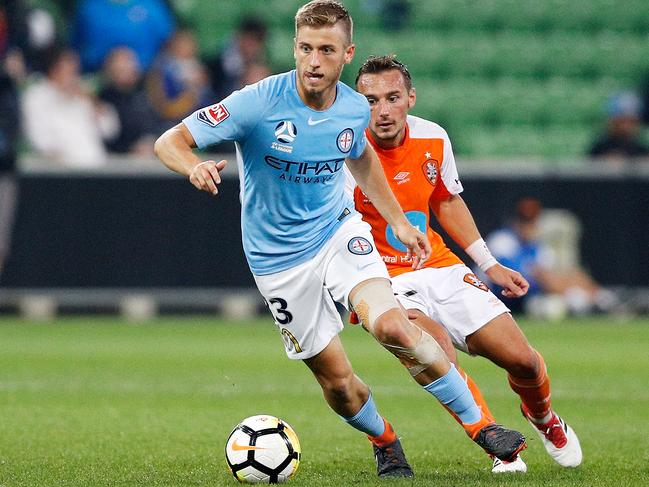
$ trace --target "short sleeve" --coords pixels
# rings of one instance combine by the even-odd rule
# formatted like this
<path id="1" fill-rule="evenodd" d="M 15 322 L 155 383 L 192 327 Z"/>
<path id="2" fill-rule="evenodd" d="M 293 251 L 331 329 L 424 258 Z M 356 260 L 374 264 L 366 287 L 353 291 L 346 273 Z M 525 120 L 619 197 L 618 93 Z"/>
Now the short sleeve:
<path id="1" fill-rule="evenodd" d="M 241 141 L 250 133 L 260 119 L 268 102 L 263 100 L 263 96 L 259 84 L 247 86 L 241 90 L 234 92 L 219 103 L 200 109 L 185 118 L 183 122 L 191 133 L 199 149 L 225 141 Z"/>
<path id="2" fill-rule="evenodd" d="M 366 100 L 363 96 L 364 106 L 363 119 L 357 130 L 352 147 L 348 155 L 348 157 L 352 159 L 356 159 L 360 158 L 364 151 L 366 147 L 367 143 L 367 139 L 365 131 L 369 123 L 370 117 L 369 105 L 368 105 Z"/>
<path id="3" fill-rule="evenodd" d="M 443 141 L 444 139 L 443 154 L 443 158 L 441 166 L 441 179 L 445 187 L 449 194 L 453 195 L 461 193 L 463 191 L 463 187 L 460 181 L 457 169 L 451 142 L 446 132 L 444 132 Z"/>
<path id="4" fill-rule="evenodd" d="M 437 184 L 430 198 L 430 201 L 437 200 L 443 200 L 463 192 L 463 187 L 459 179 L 454 156 L 450 140 L 446 132 L 443 130 L 443 157 L 440 166 L 440 176 Z"/>

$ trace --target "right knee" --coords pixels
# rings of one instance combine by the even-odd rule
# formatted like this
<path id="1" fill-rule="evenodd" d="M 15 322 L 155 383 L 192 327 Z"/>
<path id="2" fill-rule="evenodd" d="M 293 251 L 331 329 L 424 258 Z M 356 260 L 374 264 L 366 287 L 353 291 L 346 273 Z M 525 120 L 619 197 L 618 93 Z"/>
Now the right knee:
<path id="1" fill-rule="evenodd" d="M 537 351 L 530 347 L 529 349 L 519 353 L 507 368 L 508 373 L 514 377 L 526 379 L 533 379 L 538 377 L 545 373 L 545 365 Z"/>

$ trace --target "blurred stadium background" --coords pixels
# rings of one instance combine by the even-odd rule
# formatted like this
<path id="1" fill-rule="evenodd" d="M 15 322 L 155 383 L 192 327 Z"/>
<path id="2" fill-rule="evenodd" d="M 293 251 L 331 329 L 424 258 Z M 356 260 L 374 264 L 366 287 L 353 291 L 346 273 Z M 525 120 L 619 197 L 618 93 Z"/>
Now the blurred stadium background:
<path id="1" fill-rule="evenodd" d="M 354 62 L 344 70 L 343 80 L 351 84 L 359 65 L 368 55 L 394 53 L 411 68 L 419 97 L 413 113 L 437 121 L 447 129 L 453 142 L 468 201 L 484 234 L 499 226 L 521 196 L 539 197 L 545 207 L 569 211 L 577 224 L 561 236 L 586 270 L 601 284 L 620 291 L 631 306 L 623 312 L 646 312 L 649 286 L 649 165 L 643 161 L 610 164 L 587 159 L 589 145 L 606 123 L 605 103 L 612 93 L 631 90 L 640 92 L 649 68 L 649 3 L 642 0 L 549 0 L 545 2 L 504 0 L 454 0 L 441 2 L 409 0 L 345 0 L 354 18 L 357 52 Z M 91 169 L 69 169 L 33 151 L 22 141 L 18 169 L 20 192 L 9 254 L 0 278 L 0 312 L 47 318 L 59 312 L 123 312 L 138 319 L 164 312 L 223 312 L 230 315 L 250 315 L 262 310 L 240 247 L 238 184 L 232 163 L 217 202 L 200 193 L 152 159 L 111 154 L 103 166 Z M 268 24 L 267 55 L 273 73 L 292 68 L 293 14 L 302 1 L 282 0 L 210 1 L 168 0 L 177 25 L 189 28 L 196 35 L 201 59 L 209 59 L 222 50 L 245 15 L 254 15 Z M 79 1 L 29 0 L 25 6 L 51 13 L 64 41 Z M 85 75 L 97 85 L 98 74 Z"/>
<path id="2" fill-rule="evenodd" d="M 0 264 L 0 486 L 87 485 L 236 485 L 224 465 L 222 447 L 232 427 L 245 416 L 266 412 L 283 417 L 297 429 L 304 448 L 303 464 L 293 485 L 377 485 L 367 440 L 344 426 L 322 401 L 321 392 L 304 367 L 285 358 L 278 334 L 256 291 L 241 249 L 237 173 L 230 163 L 217 200 L 199 192 L 152 157 L 110 153 L 103 165 L 77 169 L 37 152 L 20 133 L 16 169 L 0 167 L 0 262 L 4 237 L 11 235 L 6 262 Z M 622 91 L 646 92 L 649 67 L 649 1 L 644 0 L 344 0 L 355 20 L 356 57 L 342 79 L 351 84 L 361 62 L 370 54 L 396 53 L 412 70 L 419 100 L 413 113 L 441 123 L 450 134 L 465 189 L 464 195 L 484 235 L 502 224 L 521 197 L 535 197 L 558 218 L 548 237 L 567 263 L 579 264 L 621 299 L 612 315 L 564 317 L 562 312 L 545 312 L 546 318 L 520 317 L 525 333 L 546 358 L 552 374 L 554 401 L 579 434 L 586 457 L 581 469 L 559 469 L 547 456 L 519 413 L 503 372 L 484 360 L 460 359 L 480 384 L 499 420 L 530 435 L 525 457 L 531 469 L 525 478 L 493 478 L 487 458 L 471 444 L 444 411 L 403 381 L 402 370 L 358 328 L 347 327 L 343 339 L 356 370 L 374 389 L 387 415 L 395 420 L 418 476 L 412 485 L 648 485 L 647 391 L 649 319 L 649 165 L 647 160 L 593 161 L 586 156 L 591 143 L 606 126 L 608 97 Z M 267 55 L 272 72 L 292 69 L 293 15 L 301 0 L 167 0 L 177 27 L 188 27 L 197 38 L 201 60 L 207 61 L 224 49 L 244 16 L 254 15 L 268 24 Z M 70 42 L 72 20 L 82 0 L 0 0 L 0 54 L 3 46 L 3 8 L 21 9 L 39 27 L 51 25 L 64 43 Z M 17 208 L 13 215 L 6 173 L 18 180 Z M 0 150 L 11 124 L 3 107 L 0 111 Z M 39 75 L 30 73 L 17 83 L 21 97 Z M 102 73 L 83 74 L 90 87 L 101 89 Z M 46 105 L 36 115 L 47 125 L 54 115 Z M 233 157 L 225 145 L 215 157 Z M 647 143 L 647 125 L 641 126 L 640 138 Z M 140 0 L 113 0 L 136 5 Z"/>

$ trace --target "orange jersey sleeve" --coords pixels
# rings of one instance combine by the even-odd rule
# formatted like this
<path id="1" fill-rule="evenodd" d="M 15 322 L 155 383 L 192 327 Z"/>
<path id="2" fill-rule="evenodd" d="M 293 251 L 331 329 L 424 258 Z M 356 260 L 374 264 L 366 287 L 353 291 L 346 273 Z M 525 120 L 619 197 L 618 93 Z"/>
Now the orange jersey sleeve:
<path id="1" fill-rule="evenodd" d="M 431 211 L 428 202 L 434 198 L 443 198 L 462 191 L 449 141 L 445 131 L 436 124 L 416 117 L 408 116 L 405 139 L 402 145 L 394 149 L 385 150 L 375 145 L 368 133 L 368 139 L 377 153 L 383 167 L 387 180 L 409 221 L 421 231 L 426 233 L 432 247 L 431 257 L 425 262 L 425 267 L 443 267 L 463 263 L 446 245 L 441 236 L 430 228 Z M 392 230 L 360 188 L 356 187 L 354 191 L 354 201 L 356 209 L 362 214 L 364 220 L 371 225 L 373 238 L 391 276 L 410 271 L 412 262 L 406 258 L 407 249 L 394 235 Z"/>

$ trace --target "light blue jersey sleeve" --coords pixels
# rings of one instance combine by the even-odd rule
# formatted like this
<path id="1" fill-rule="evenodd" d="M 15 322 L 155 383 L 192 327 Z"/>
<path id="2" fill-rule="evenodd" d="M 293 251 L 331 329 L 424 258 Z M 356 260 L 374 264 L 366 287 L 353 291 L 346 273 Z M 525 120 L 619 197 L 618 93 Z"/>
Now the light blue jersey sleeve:
<path id="1" fill-rule="evenodd" d="M 358 159 L 363 153 L 366 147 L 367 143 L 367 139 L 364 130 L 356 138 L 355 136 L 355 141 L 349 154 L 348 157 L 352 159 Z M 369 105 L 367 105 L 366 110 L 364 116 L 363 126 L 367 127 L 369 123 L 370 117 Z"/>
<path id="2" fill-rule="evenodd" d="M 261 118 L 268 104 L 268 99 L 264 92 L 262 84 L 254 84 L 234 92 L 220 102 L 198 110 L 184 119 L 183 122 L 187 127 L 192 135 L 199 149 L 203 149 L 209 146 L 225 141 L 238 141 L 246 137 L 254 128 Z"/>

